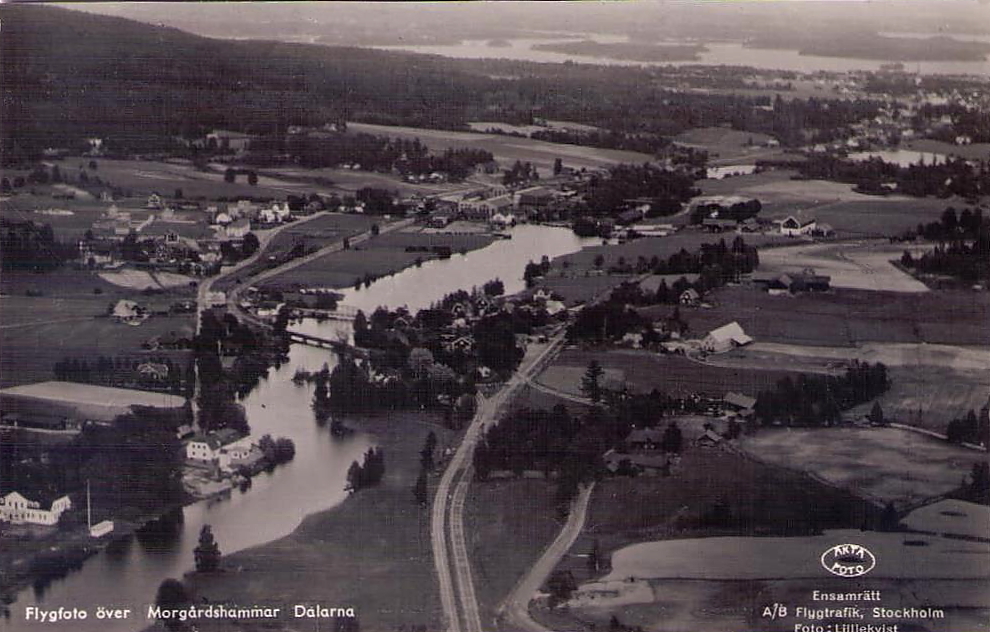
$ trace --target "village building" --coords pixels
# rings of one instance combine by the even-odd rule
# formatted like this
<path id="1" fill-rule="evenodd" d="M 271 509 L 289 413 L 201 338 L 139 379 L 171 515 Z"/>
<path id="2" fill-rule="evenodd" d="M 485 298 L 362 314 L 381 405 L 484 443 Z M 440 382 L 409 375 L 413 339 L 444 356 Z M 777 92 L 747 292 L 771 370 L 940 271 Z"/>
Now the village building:
<path id="1" fill-rule="evenodd" d="M 544 187 L 537 186 L 520 190 L 515 193 L 516 204 L 519 210 L 526 213 L 538 213 L 547 209 L 552 203 L 554 199 L 554 192 Z"/>
<path id="2" fill-rule="evenodd" d="M 228 224 L 224 229 L 222 234 L 226 239 L 236 241 L 243 240 L 246 235 L 250 232 L 251 228 L 250 220 L 244 218 L 240 218 Z"/>
<path id="3" fill-rule="evenodd" d="M 625 439 L 625 443 L 630 449 L 637 450 L 654 450 L 659 449 L 662 443 L 663 431 L 657 428 L 645 428 L 641 429 L 633 429 Z"/>
<path id="4" fill-rule="evenodd" d="M 718 433 L 711 429 L 707 429 L 695 442 L 698 447 L 707 448 L 712 448 L 720 446 L 723 440 L 723 438 Z"/>
<path id="5" fill-rule="evenodd" d="M 791 236 L 797 236 L 808 235 L 817 228 L 817 221 L 813 218 L 800 220 L 792 215 L 775 223 L 779 223 L 779 232 L 784 235 Z"/>
<path id="6" fill-rule="evenodd" d="M 711 331 L 702 341 L 701 346 L 704 351 L 710 353 L 721 353 L 739 346 L 744 346 L 752 342 L 753 338 L 746 334 L 738 322 L 734 321 Z"/>
<path id="7" fill-rule="evenodd" d="M 474 199 L 465 199 L 460 202 L 458 209 L 463 216 L 467 219 L 481 221 L 490 222 L 495 215 L 505 215 L 512 212 L 513 202 L 511 196 L 505 195 L 495 197 Z"/>
<path id="8" fill-rule="evenodd" d="M 218 149 L 225 150 L 232 150 L 239 153 L 245 151 L 254 137 L 248 134 L 234 131 L 222 130 L 217 129 L 206 135 L 207 142 L 214 141 Z"/>
<path id="9" fill-rule="evenodd" d="M 13 491 L 0 498 L 0 521 L 8 522 L 14 524 L 32 524 L 49 526 L 57 524 L 62 514 L 73 506 L 70 499 L 66 494 L 51 501 L 48 509 L 43 509 L 40 502 L 31 500 L 17 492 Z"/>
<path id="10" fill-rule="evenodd" d="M 679 297 L 679 304 L 687 306 L 697 306 L 700 302 L 700 294 L 693 288 L 688 288 L 681 293 Z"/>
<path id="11" fill-rule="evenodd" d="M 113 306 L 110 316 L 117 322 L 129 324 L 140 324 L 143 320 L 147 318 L 147 310 L 134 301 L 125 299 L 121 299 Z"/>
<path id="12" fill-rule="evenodd" d="M 237 441 L 242 437 L 233 429 L 224 429 L 206 434 L 197 434 L 186 443 L 186 458 L 193 461 L 214 462 L 219 460 L 221 448 Z"/>

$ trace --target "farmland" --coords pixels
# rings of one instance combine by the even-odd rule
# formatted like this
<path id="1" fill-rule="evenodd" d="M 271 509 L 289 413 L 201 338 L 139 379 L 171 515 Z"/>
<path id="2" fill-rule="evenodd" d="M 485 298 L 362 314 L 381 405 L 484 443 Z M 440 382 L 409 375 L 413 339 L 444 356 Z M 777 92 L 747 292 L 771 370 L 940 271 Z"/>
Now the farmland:
<path id="1" fill-rule="evenodd" d="M 556 158 L 561 158 L 565 166 L 577 169 L 605 167 L 621 163 L 642 163 L 652 160 L 651 156 L 631 151 L 613 150 L 554 143 L 504 135 L 463 132 L 358 123 L 351 123 L 348 130 L 411 140 L 418 138 L 435 153 L 441 153 L 447 149 L 477 148 L 491 152 L 496 160 L 504 166 L 519 161 L 532 163 L 544 173 L 549 173 Z"/>
<path id="2" fill-rule="evenodd" d="M 353 214 L 330 213 L 306 221 L 299 225 L 290 225 L 273 238 L 266 247 L 265 254 L 278 256 L 287 252 L 298 244 L 302 244 L 306 251 L 321 248 L 331 243 L 368 231 L 377 219 L 370 216 Z"/>
<path id="3" fill-rule="evenodd" d="M 765 430 L 740 440 L 740 447 L 754 457 L 771 464 L 808 472 L 830 483 L 882 502 L 890 501 L 901 507 L 917 505 L 928 499 L 954 491 L 970 472 L 974 463 L 986 460 L 986 455 L 959 447 L 916 433 L 895 428 L 828 428 L 824 429 L 783 429 Z"/>
<path id="4" fill-rule="evenodd" d="M 838 236 L 860 237 L 900 235 L 906 230 L 915 228 L 918 223 L 936 221 L 947 206 L 966 207 L 965 201 L 956 199 L 917 198 L 900 195 L 874 196 L 854 192 L 849 184 L 818 180 L 793 180 L 794 172 L 787 170 L 771 170 L 760 173 L 715 180 L 701 180 L 699 185 L 704 195 L 732 195 L 751 196 L 760 200 L 763 206 L 761 216 L 773 219 L 782 219 L 791 214 L 800 219 L 813 218 L 832 226 Z"/>
<path id="5" fill-rule="evenodd" d="M 891 264 L 891 260 L 899 259 L 905 247 L 873 242 L 859 242 L 853 243 L 804 245 L 768 250 L 761 255 L 761 272 L 799 272 L 806 268 L 812 268 L 819 274 L 830 275 L 832 287 L 837 287 L 899 292 L 928 292 L 927 286 Z"/>
<path id="6" fill-rule="evenodd" d="M 561 527 L 553 510 L 553 484 L 543 480 L 516 480 L 473 483 L 465 511 L 465 526 L 472 539 L 468 545 L 473 567 L 475 585 L 481 607 L 493 612 L 501 600 L 506 597 L 531 564 L 554 538 Z"/>
<path id="7" fill-rule="evenodd" d="M 51 379 L 53 363 L 67 357 L 93 361 L 98 355 L 138 357 L 167 356 L 174 360 L 186 357 L 184 351 L 148 352 L 141 350 L 141 343 L 152 337 L 173 331 L 191 333 L 194 321 L 190 315 L 153 316 L 136 327 L 114 322 L 106 316 L 109 306 L 121 298 L 132 298 L 143 304 L 168 305 L 173 301 L 193 297 L 192 290 L 186 287 L 176 288 L 163 295 L 144 296 L 134 290 L 112 284 L 91 272 L 63 269 L 51 273 L 39 274 L 16 272 L 4 273 L 2 283 L 3 296 L 0 300 L 0 345 L 0 383 L 3 387 Z"/>
<path id="8" fill-rule="evenodd" d="M 717 128 L 696 128 L 678 134 L 673 140 L 682 145 L 706 150 L 709 154 L 709 162 L 712 166 L 727 164 L 741 164 L 748 161 L 751 163 L 758 159 L 780 158 L 785 156 L 781 148 L 768 148 L 764 146 L 771 137 L 765 134 L 745 132 L 719 127 Z"/>
<path id="9" fill-rule="evenodd" d="M 907 293 L 845 289 L 824 293 L 776 296 L 747 287 L 725 287 L 710 294 L 711 308 L 681 309 L 681 317 L 688 322 L 690 336 L 702 336 L 713 328 L 735 320 L 756 340 L 815 346 L 852 346 L 867 342 L 925 343 L 948 345 L 990 345 L 990 330 L 985 325 L 990 319 L 990 298 L 986 293 L 949 290 L 911 294 Z M 660 306 L 640 311 L 651 318 L 659 318 L 671 312 L 672 308 Z"/>
<path id="10" fill-rule="evenodd" d="M 218 169 L 203 172 L 187 161 L 177 160 L 169 162 L 99 159 L 97 170 L 89 172 L 90 178 L 98 177 L 109 187 L 117 187 L 136 195 L 147 195 L 154 192 L 170 197 L 180 188 L 184 197 L 193 199 L 200 198 L 212 199 L 227 198 L 283 198 L 288 194 L 299 194 L 312 191 L 313 187 L 268 178 L 260 179 L 258 185 L 249 185 L 242 174 L 233 184 L 224 180 L 224 165 L 217 165 Z M 62 170 L 67 172 L 72 165 L 63 165 Z"/>
<path id="11" fill-rule="evenodd" d="M 330 186 L 341 194 L 352 194 L 360 189 L 367 187 L 380 188 L 395 192 L 400 196 L 440 194 L 450 192 L 464 187 L 466 185 L 425 183 L 419 184 L 408 183 L 393 175 L 360 170 L 352 170 L 340 168 L 322 168 L 306 169 L 295 167 L 264 168 L 263 173 L 302 185 L 311 186 L 319 190 Z"/>
<path id="12" fill-rule="evenodd" d="M 809 536 L 824 528 L 856 528 L 877 518 L 877 508 L 844 491 L 825 486 L 799 473 L 769 466 L 728 451 L 704 449 L 688 446 L 669 477 L 611 477 L 599 482 L 593 494 L 584 531 L 557 569 L 570 570 L 579 581 L 597 579 L 589 571 L 585 557 L 596 541 L 607 560 L 613 551 L 644 541 L 735 535 L 760 536 Z M 590 629 L 583 622 L 606 622 L 614 612 L 626 623 L 641 623 L 658 626 L 661 614 L 658 607 L 671 616 L 668 627 L 651 627 L 664 630 L 713 629 L 708 627 L 676 627 L 682 616 L 692 617 L 695 607 L 680 612 L 681 590 L 685 601 L 696 603 L 690 596 L 701 588 L 695 580 L 685 589 L 680 589 L 656 603 L 608 607 L 607 602 L 586 610 L 576 603 L 565 612 L 535 609 L 539 621 L 556 623 L 556 629 Z M 720 525 L 704 519 L 719 502 L 727 503 L 727 513 L 738 518 L 737 526 Z M 699 612 L 710 612 L 714 604 L 710 602 Z M 742 599 L 748 608 L 753 607 L 751 597 Z M 738 583 L 733 583 L 732 594 L 739 595 Z M 726 632 L 750 628 L 728 626 Z M 647 589 L 646 594 L 652 603 L 653 589 Z M 706 559 L 702 551 L 695 559 Z"/>
<path id="13" fill-rule="evenodd" d="M 780 369 L 756 370 L 748 368 L 735 368 L 715 366 L 675 355 L 662 355 L 645 351 L 621 350 L 601 351 L 566 349 L 557 359 L 537 380 L 547 386 L 580 396 L 580 376 L 591 361 L 596 359 L 606 371 L 614 371 L 613 375 L 623 375 L 628 388 L 645 393 L 657 389 L 672 396 L 686 396 L 699 392 L 714 396 L 722 396 L 728 391 L 736 391 L 754 396 L 761 390 L 772 387 L 777 380 L 785 376 L 796 376 L 797 372 Z"/>

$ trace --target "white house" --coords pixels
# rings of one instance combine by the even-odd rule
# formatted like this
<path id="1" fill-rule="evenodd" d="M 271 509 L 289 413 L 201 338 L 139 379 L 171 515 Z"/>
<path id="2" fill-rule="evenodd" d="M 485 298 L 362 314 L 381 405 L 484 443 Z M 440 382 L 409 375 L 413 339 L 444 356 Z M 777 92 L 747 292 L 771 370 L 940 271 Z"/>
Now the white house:
<path id="1" fill-rule="evenodd" d="M 244 437 L 231 443 L 221 446 L 216 452 L 219 467 L 223 471 L 231 472 L 240 464 L 248 461 L 254 452 L 258 451 L 250 437 Z"/>
<path id="2" fill-rule="evenodd" d="M 799 220 L 793 216 L 790 216 L 779 222 L 781 234 L 791 236 L 807 235 L 816 229 L 817 222 L 814 218 L 802 220 Z"/>
<path id="3" fill-rule="evenodd" d="M 737 321 L 733 322 L 713 330 L 703 339 L 701 345 L 703 350 L 710 353 L 719 353 L 727 351 L 738 346 L 743 346 L 752 342 L 753 338 L 747 335 Z"/>
<path id="4" fill-rule="evenodd" d="M 111 315 L 116 321 L 131 324 L 139 324 L 146 316 L 146 311 L 134 301 L 121 299 L 114 306 L 112 310 Z"/>
<path id="5" fill-rule="evenodd" d="M 229 429 L 224 429 L 204 435 L 197 435 L 190 439 L 186 445 L 186 457 L 190 460 L 213 462 L 219 460 L 221 449 L 241 439 L 236 431 Z"/>
<path id="6" fill-rule="evenodd" d="M 225 234 L 228 239 L 235 240 L 242 240 L 250 232 L 251 226 L 250 221 L 245 218 L 240 218 L 227 225 L 225 229 Z"/>
<path id="7" fill-rule="evenodd" d="M 71 508 L 71 500 L 67 495 L 59 497 L 52 502 L 49 509 L 42 509 L 40 503 L 36 501 L 32 501 L 15 491 L 0 498 L 0 521 L 21 524 L 56 525 L 63 512 Z"/>

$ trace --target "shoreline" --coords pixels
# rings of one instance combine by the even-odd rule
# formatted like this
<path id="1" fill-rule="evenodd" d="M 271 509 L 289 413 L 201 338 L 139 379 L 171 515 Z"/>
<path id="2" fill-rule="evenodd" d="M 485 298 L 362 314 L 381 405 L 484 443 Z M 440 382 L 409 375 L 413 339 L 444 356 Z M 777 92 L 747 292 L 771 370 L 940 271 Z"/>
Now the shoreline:
<path id="1" fill-rule="evenodd" d="M 437 462 L 428 479 L 429 493 L 432 499 L 443 465 L 441 460 L 444 448 L 453 444 L 459 435 L 443 426 L 435 416 L 417 411 L 400 411 L 391 413 L 366 414 L 346 419 L 347 426 L 374 436 L 376 445 L 385 452 L 386 474 L 381 484 L 355 492 L 336 505 L 307 515 L 289 535 L 223 556 L 220 572 L 207 573 L 187 572 L 181 579 L 195 600 L 216 603 L 272 605 L 290 614 L 294 604 L 319 604 L 326 607 L 353 608 L 362 626 L 368 629 L 393 629 L 403 625 L 425 625 L 427 629 L 438 629 L 442 617 L 430 543 L 429 501 L 424 507 L 417 504 L 411 491 L 419 469 L 419 451 L 430 430 L 438 436 Z M 261 629 L 265 625 L 260 621 L 255 628 L 248 622 L 246 630 Z"/>

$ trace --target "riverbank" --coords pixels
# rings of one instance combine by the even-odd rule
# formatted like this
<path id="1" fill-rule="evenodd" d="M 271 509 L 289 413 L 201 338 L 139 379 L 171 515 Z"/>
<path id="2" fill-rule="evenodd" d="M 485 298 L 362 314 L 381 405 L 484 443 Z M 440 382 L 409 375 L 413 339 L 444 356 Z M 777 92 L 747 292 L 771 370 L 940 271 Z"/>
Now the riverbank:
<path id="1" fill-rule="evenodd" d="M 375 280 L 397 274 L 410 267 L 421 265 L 429 260 L 448 257 L 454 254 L 461 254 L 487 247 L 497 239 L 492 234 L 459 234 L 436 232 L 424 232 L 422 227 L 412 227 L 371 238 L 347 249 L 332 252 L 263 281 L 262 286 L 269 289 L 285 290 L 314 287 L 334 289 L 355 288 L 368 285 Z"/>
<path id="2" fill-rule="evenodd" d="M 184 578 L 195 599 L 244 605 L 267 604 L 282 608 L 283 622 L 292 620 L 292 607 L 301 604 L 354 609 L 362 629 L 442 629 L 442 614 L 433 566 L 430 536 L 429 502 L 423 507 L 416 502 L 412 490 L 420 469 L 419 454 L 430 430 L 438 436 L 437 460 L 456 435 L 442 426 L 438 417 L 416 412 L 401 412 L 345 420 L 345 424 L 360 432 L 371 433 L 385 455 L 385 474 L 382 483 L 353 493 L 338 506 L 308 516 L 289 536 L 224 557 L 220 572 L 206 574 L 190 573 Z M 442 468 L 439 464 L 430 479 L 431 495 Z M 265 624 L 242 622 L 244 630 L 262 629 Z M 224 541 L 217 542 L 223 551 Z M 325 621 L 329 629 L 334 622 Z"/>
<path id="3" fill-rule="evenodd" d="M 51 527 L 35 527 L 31 525 L 5 525 L 0 535 L 4 545 L 0 550 L 0 617 L 18 605 L 17 598 L 19 593 L 30 587 L 34 588 L 36 594 L 43 594 L 52 582 L 57 581 L 81 567 L 84 562 L 113 544 L 133 537 L 139 530 L 181 508 L 199 501 L 189 495 L 183 503 L 169 505 L 131 520 L 114 519 L 114 529 L 109 536 L 97 539 L 90 536 L 87 527 L 77 525 L 68 530 Z M 26 529 L 51 529 L 51 533 L 41 537 L 10 535 L 11 531 Z"/>

